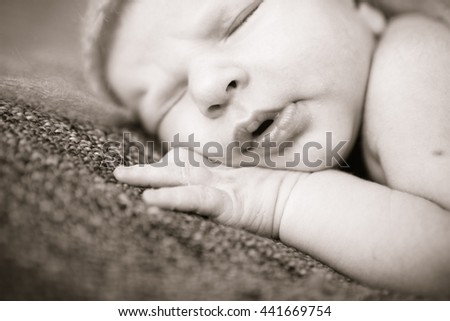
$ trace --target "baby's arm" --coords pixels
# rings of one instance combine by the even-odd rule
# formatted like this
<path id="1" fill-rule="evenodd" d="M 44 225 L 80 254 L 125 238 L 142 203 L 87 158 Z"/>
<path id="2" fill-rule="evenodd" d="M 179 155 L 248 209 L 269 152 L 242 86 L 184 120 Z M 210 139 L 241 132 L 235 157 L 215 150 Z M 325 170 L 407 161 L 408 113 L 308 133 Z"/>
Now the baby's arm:
<path id="1" fill-rule="evenodd" d="M 282 242 L 308 253 L 341 272 L 370 285 L 414 293 L 450 295 L 450 213 L 436 205 L 419 197 L 393 190 L 387 187 L 359 179 L 341 172 L 330 170 L 302 176 L 292 191 L 281 220 L 279 236 Z"/>

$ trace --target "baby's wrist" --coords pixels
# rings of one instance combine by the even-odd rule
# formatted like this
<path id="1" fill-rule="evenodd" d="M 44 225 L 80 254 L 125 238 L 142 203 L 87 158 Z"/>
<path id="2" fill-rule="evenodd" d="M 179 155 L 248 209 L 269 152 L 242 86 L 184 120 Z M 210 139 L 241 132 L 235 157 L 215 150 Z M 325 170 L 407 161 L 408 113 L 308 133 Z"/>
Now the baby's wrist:
<path id="1" fill-rule="evenodd" d="M 285 212 L 287 206 L 290 201 L 295 195 L 294 191 L 299 182 L 303 180 L 305 176 L 309 175 L 308 173 L 296 172 L 287 172 L 282 179 L 281 184 L 280 182 L 277 198 L 276 207 L 275 205 L 274 221 L 272 235 L 273 238 L 278 239 L 280 238 L 280 229 Z"/>

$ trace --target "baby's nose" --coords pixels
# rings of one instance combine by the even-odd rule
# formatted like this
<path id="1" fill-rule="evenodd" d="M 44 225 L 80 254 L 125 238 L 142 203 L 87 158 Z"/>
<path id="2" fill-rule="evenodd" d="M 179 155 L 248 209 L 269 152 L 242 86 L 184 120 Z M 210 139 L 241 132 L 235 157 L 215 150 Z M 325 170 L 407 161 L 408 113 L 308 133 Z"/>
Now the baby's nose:
<path id="1" fill-rule="evenodd" d="M 200 61 L 192 66 L 189 75 L 189 89 L 193 99 L 202 113 L 209 118 L 217 118 L 224 114 L 227 107 L 231 104 L 237 93 L 247 86 L 248 80 L 248 76 L 244 69 L 230 64 L 221 63 L 213 63 L 204 61 Z"/>

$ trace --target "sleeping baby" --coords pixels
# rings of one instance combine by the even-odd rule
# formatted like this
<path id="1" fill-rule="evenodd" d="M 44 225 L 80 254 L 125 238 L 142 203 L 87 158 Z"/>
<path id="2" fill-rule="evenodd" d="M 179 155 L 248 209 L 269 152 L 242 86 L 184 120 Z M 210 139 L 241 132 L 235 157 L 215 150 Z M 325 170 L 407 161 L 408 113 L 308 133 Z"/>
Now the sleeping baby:
<path id="1" fill-rule="evenodd" d="M 170 144 L 172 150 L 158 163 L 116 168 L 114 174 L 118 181 L 149 188 L 143 193 L 144 202 L 159 208 L 199 214 L 225 224 L 279 240 L 316 258 L 344 274 L 371 286 L 433 296 L 450 295 L 450 24 L 437 18 L 450 6 L 449 0 L 418 1 L 403 0 L 405 10 L 416 9 L 425 13 L 412 13 L 396 16 L 387 22 L 381 12 L 366 4 L 348 0 L 106 0 L 93 2 L 87 23 L 86 58 L 89 79 L 98 93 L 135 113 L 147 131 Z M 340 170 L 356 144 L 361 144 L 361 152 L 371 180 L 362 179 Z M 398 0 L 390 3 L 399 11 L 402 1 Z"/>

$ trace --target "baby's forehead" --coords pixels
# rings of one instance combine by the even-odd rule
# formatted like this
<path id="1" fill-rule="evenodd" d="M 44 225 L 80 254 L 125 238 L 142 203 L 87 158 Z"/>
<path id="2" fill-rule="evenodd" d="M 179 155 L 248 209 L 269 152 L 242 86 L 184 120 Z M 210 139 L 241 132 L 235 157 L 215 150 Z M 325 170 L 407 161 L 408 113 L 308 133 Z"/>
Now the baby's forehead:
<path id="1" fill-rule="evenodd" d="M 214 25 L 222 23 L 231 18 L 233 12 L 240 7 L 244 7 L 253 2 L 257 2 L 262 0 L 161 0 L 133 0 L 124 14 L 124 16 L 121 20 L 123 25 L 132 24 L 139 24 L 141 28 L 152 29 L 157 33 L 161 31 L 207 33 Z"/>
<path id="2" fill-rule="evenodd" d="M 127 54 L 125 56 L 136 61 L 144 58 L 147 63 L 150 59 L 156 63 L 163 58 L 167 59 L 167 55 L 174 55 L 178 53 L 188 53 L 190 49 L 189 45 L 201 43 L 209 39 L 219 38 L 237 15 L 246 7 L 255 2 L 260 2 L 260 0 L 139 0 L 134 0 L 122 13 L 119 25 L 115 33 L 113 44 L 110 49 L 109 55 L 113 55 L 118 50 Z"/>

